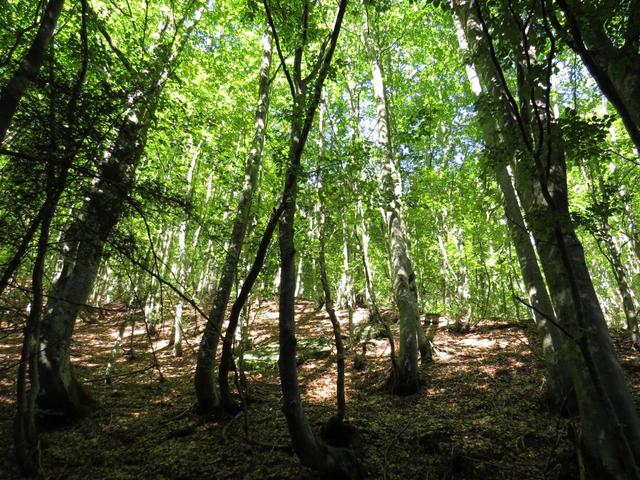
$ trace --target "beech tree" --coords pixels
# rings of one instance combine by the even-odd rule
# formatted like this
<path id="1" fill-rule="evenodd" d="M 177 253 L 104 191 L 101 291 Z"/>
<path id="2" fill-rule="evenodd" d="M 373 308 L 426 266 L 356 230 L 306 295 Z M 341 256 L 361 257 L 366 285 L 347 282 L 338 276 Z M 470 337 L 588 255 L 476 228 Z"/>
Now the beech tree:
<path id="1" fill-rule="evenodd" d="M 605 321 L 587 269 L 583 251 L 569 217 L 565 163 L 557 126 L 552 116 L 549 101 L 550 71 L 555 53 L 555 45 L 545 46 L 548 24 L 536 30 L 529 27 L 545 21 L 543 6 L 536 6 L 524 24 L 516 11 L 505 5 L 503 13 L 512 23 L 505 24 L 514 30 L 516 44 L 521 50 L 517 58 L 517 86 L 522 104 L 516 104 L 495 51 L 494 42 L 484 17 L 488 14 L 477 1 L 455 3 L 469 44 L 474 51 L 474 63 L 483 83 L 495 100 L 500 117 L 502 133 L 517 132 L 519 136 L 511 140 L 519 149 L 514 162 L 516 187 L 534 236 L 557 316 L 558 326 L 567 338 L 566 345 L 578 355 L 567 358 L 576 395 L 583 430 L 579 445 L 586 474 L 607 478 L 633 478 L 637 473 L 637 450 L 640 428 L 633 401 L 607 331 Z"/>
<path id="2" fill-rule="evenodd" d="M 163 88 L 185 42 L 201 15 L 201 10 L 194 13 L 188 12 L 178 23 L 172 38 L 164 39 L 154 46 L 153 57 L 145 71 L 138 73 L 143 78 L 141 85 L 129 94 L 126 109 L 120 123 L 113 146 L 99 165 L 94 184 L 89 193 L 82 212 L 65 233 L 62 269 L 52 288 L 43 318 L 40 349 L 44 352 L 39 356 L 41 387 L 39 403 L 49 409 L 58 410 L 73 414 L 84 414 L 88 406 L 88 397 L 76 380 L 71 368 L 69 347 L 79 308 L 85 304 L 94 284 L 105 243 L 120 218 L 135 179 L 136 168 L 144 151 L 148 131 Z"/>
<path id="3" fill-rule="evenodd" d="M 318 441 L 311 429 L 302 407 L 297 379 L 294 296 L 296 283 L 294 233 L 293 224 L 296 211 L 296 197 L 301 159 L 332 59 L 347 6 L 347 0 L 340 0 L 332 29 L 322 43 L 316 58 L 311 61 L 308 74 L 303 76 L 303 64 L 309 41 L 309 28 L 312 5 L 307 0 L 298 12 L 298 24 L 293 36 L 294 58 L 292 71 L 287 65 L 272 12 L 269 7 L 269 3 L 265 0 L 265 8 L 280 60 L 291 94 L 291 122 L 290 131 L 291 141 L 289 146 L 283 194 L 283 211 L 279 226 L 280 264 L 279 321 L 279 367 L 283 396 L 283 409 L 294 449 L 303 464 L 337 478 L 351 478 L 349 471 L 355 468 L 350 458 L 330 449 Z"/>
<path id="4" fill-rule="evenodd" d="M 420 352 L 423 358 L 428 360 L 431 356 L 430 347 L 425 339 L 419 320 L 416 279 L 409 253 L 402 211 L 402 182 L 390 137 L 389 115 L 385 90 L 383 73 L 378 49 L 376 47 L 371 23 L 366 5 L 363 10 L 365 18 L 365 26 L 364 41 L 371 66 L 374 94 L 376 105 L 376 132 L 381 154 L 381 180 L 384 218 L 389 242 L 394 278 L 394 298 L 400 314 L 400 346 L 398 354 L 397 368 L 392 369 L 391 388 L 396 392 L 405 394 L 414 393 L 418 387 L 418 345 L 420 340 Z"/>
<path id="5" fill-rule="evenodd" d="M 484 139 L 490 154 L 496 156 L 492 160 L 497 182 L 502 194 L 505 216 L 508 223 L 510 235 L 516 251 L 521 274 L 526 290 L 531 314 L 542 334 L 543 342 L 542 347 L 548 364 L 550 385 L 550 398 L 555 408 L 559 411 L 564 410 L 570 412 L 575 410 L 573 397 L 574 393 L 566 363 L 558 359 L 558 353 L 562 351 L 567 340 L 558 326 L 558 321 L 556 317 L 529 233 L 513 183 L 512 176 L 509 169 L 513 156 L 508 146 L 511 141 L 494 117 L 490 106 L 492 99 L 487 97 L 490 93 L 483 89 L 474 64 L 470 63 L 465 66 L 472 91 L 478 98 L 477 106 L 479 110 Z M 480 56 L 470 52 L 465 35 L 474 33 L 469 27 L 463 28 L 459 15 L 468 23 L 477 19 L 472 12 L 463 11 L 458 3 L 454 3 L 454 21 L 461 49 L 464 55 L 472 55 L 469 59 L 472 62 Z"/>
<path id="6" fill-rule="evenodd" d="M 640 151 L 640 82 L 640 4 L 635 0 L 623 3 L 606 1 L 592 4 L 568 0 L 558 0 L 553 2 L 549 10 L 550 17 L 560 37 L 578 54 L 606 97 L 616 109 L 638 151 Z M 617 28 L 608 27 L 615 24 L 621 26 Z M 558 16 L 564 16 L 563 21 L 559 20 Z"/>
<path id="7" fill-rule="evenodd" d="M 222 272 L 211 313 L 201 340 L 195 376 L 195 386 L 199 408 L 204 413 L 220 406 L 220 401 L 214 381 L 214 374 L 217 346 L 222 333 L 222 326 L 234 281 L 243 242 L 248 226 L 253 194 L 256 188 L 258 170 L 260 166 L 264 146 L 269 105 L 270 72 L 272 49 L 270 36 L 266 33 L 262 39 L 262 62 L 259 73 L 259 81 L 258 104 L 255 117 L 255 130 L 250 153 L 248 158 L 232 231 Z"/>

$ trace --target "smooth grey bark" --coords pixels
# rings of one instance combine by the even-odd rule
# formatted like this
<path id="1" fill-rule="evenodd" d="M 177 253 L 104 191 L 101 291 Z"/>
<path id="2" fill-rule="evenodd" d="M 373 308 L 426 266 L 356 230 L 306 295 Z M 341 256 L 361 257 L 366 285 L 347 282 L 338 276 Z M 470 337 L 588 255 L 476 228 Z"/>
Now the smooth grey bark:
<path id="1" fill-rule="evenodd" d="M 365 279 L 365 293 L 367 304 L 370 314 L 370 318 L 374 318 L 374 323 L 382 319 L 378 309 L 378 305 L 376 293 L 373 287 L 373 272 L 369 256 L 369 244 L 370 240 L 365 219 L 364 207 L 362 198 L 363 194 L 358 187 L 356 182 L 353 187 L 357 197 L 355 215 L 356 213 L 355 237 L 362 255 L 362 260 Z M 362 142 L 360 136 L 360 124 L 359 120 L 360 116 L 359 100 L 354 92 L 355 88 L 355 83 L 349 79 L 348 84 L 350 111 L 352 126 L 352 147 L 354 150 L 353 158 L 355 162 L 363 153 L 361 146 Z"/>
<path id="2" fill-rule="evenodd" d="M 243 184 L 239 198 L 232 230 L 227 249 L 227 253 L 215 296 L 214 303 L 201 340 L 198 352 L 194 383 L 200 413 L 209 412 L 220 407 L 220 395 L 216 388 L 214 375 L 217 347 L 222 334 L 222 325 L 235 279 L 238 262 L 248 224 L 254 191 L 256 187 L 258 170 L 261 162 L 264 145 L 269 104 L 269 74 L 272 54 L 271 37 L 266 33 L 262 39 L 262 61 L 259 73 L 259 93 L 255 121 L 255 127 L 251 150 L 245 168 Z"/>
<path id="3" fill-rule="evenodd" d="M 189 36 L 201 16 L 200 8 L 185 28 L 180 41 L 171 43 L 172 49 L 158 44 L 155 57 L 147 71 L 139 73 L 146 79 L 143 86 L 130 94 L 127 109 L 122 119 L 111 151 L 99 165 L 95 181 L 92 185 L 81 213 L 74 221 L 68 231 L 63 246 L 63 265 L 62 270 L 50 290 L 42 322 L 39 363 L 41 387 L 38 403 L 43 408 L 63 412 L 70 416 L 87 414 L 93 403 L 76 378 L 70 365 L 70 344 L 78 312 L 84 307 L 95 282 L 105 243 L 120 218 L 128 196 L 135 182 L 135 171 L 145 147 L 147 134 L 162 90 L 168 78 L 169 72 L 178 57 L 185 39 Z M 186 16 L 178 23 L 177 28 L 182 27 L 187 20 Z"/>
<path id="4" fill-rule="evenodd" d="M 0 92 L 0 146 L 3 142 L 19 103 L 30 83 L 35 79 L 46 56 L 48 46 L 53 35 L 59 16 L 65 0 L 50 0 L 47 5 L 34 40 L 24 56 L 20 66 L 5 86 Z"/>
<path id="5" fill-rule="evenodd" d="M 177 264 L 174 264 L 172 270 L 179 283 L 185 284 L 190 270 L 187 260 L 187 242 L 186 242 L 188 222 L 188 217 L 186 212 L 181 221 L 177 235 L 178 239 L 178 259 Z M 182 298 L 178 298 L 175 308 L 172 332 L 170 343 L 172 346 L 172 354 L 177 357 L 182 356 L 183 318 L 183 310 L 184 306 Z M 186 176 L 186 190 L 185 192 L 187 201 L 191 201 L 193 196 L 193 178 L 200 150 L 200 144 L 195 147 Z"/>
<path id="6" fill-rule="evenodd" d="M 104 380 L 105 384 L 110 385 L 112 384 L 112 378 L 111 374 L 113 370 L 118 352 L 121 344 L 124 337 L 125 329 L 129 321 L 128 319 L 121 322 L 118 328 L 118 334 L 111 351 L 109 359 L 106 366 L 104 376 Z"/>
<path id="7" fill-rule="evenodd" d="M 354 186 L 357 198 L 356 211 L 355 239 L 360 250 L 364 276 L 365 276 L 365 294 L 369 316 L 369 322 L 373 325 L 381 328 L 390 345 L 390 353 L 391 367 L 394 371 L 397 367 L 397 358 L 394 338 L 389 326 L 380 313 L 376 294 L 373 284 L 373 272 L 369 254 L 369 245 L 370 239 L 365 218 L 364 208 L 360 189 Z M 359 120 L 360 116 L 359 105 L 357 97 L 354 93 L 355 85 L 350 79 L 348 85 L 352 126 L 352 146 L 355 152 L 363 153 L 361 149 L 360 128 Z M 362 342 L 362 356 L 355 359 L 358 365 L 364 366 L 368 338 Z M 354 153 L 354 160 L 360 157 Z"/>
<path id="8" fill-rule="evenodd" d="M 553 198 L 562 210 L 550 212 L 546 202 L 541 202 L 540 182 L 531 182 L 531 173 L 520 172 L 516 177 L 524 203 L 532 205 L 527 211 L 532 223 L 553 223 L 550 227 L 534 230 L 541 260 L 559 323 L 570 336 L 570 340 L 561 353 L 567 357 L 576 393 L 582 428 L 580 443 L 585 476 L 589 478 L 638 478 L 637 466 L 640 452 L 640 426 L 634 404 L 608 333 L 603 315 L 588 272 L 582 247 L 570 224 L 568 208 L 564 195 L 567 190 L 554 188 L 557 193 Z M 556 217 L 555 222 L 548 222 L 551 212 Z M 561 178 L 557 183 L 564 183 L 567 179 Z"/>
<path id="9" fill-rule="evenodd" d="M 350 271 L 350 265 L 349 230 L 349 226 L 347 220 L 347 213 L 344 204 L 341 211 L 342 229 L 342 234 L 343 246 L 342 250 L 343 258 L 343 270 L 338 289 L 336 302 L 340 308 L 345 308 L 349 310 L 353 310 L 353 296 L 352 281 Z"/>
<path id="10" fill-rule="evenodd" d="M 627 13 L 623 28 L 622 38 L 611 38 L 605 30 L 616 10 L 618 1 L 586 2 L 575 0 L 555 0 L 554 2 L 562 13 L 565 22 L 562 26 L 556 17 L 552 17 L 556 28 L 572 49 L 578 54 L 604 94 L 618 112 L 636 148 L 640 153 L 640 1 L 634 0 L 627 2 Z"/>
<path id="11" fill-rule="evenodd" d="M 483 93 L 477 73 L 472 63 L 465 66 L 472 91 L 480 99 L 477 106 L 484 139 L 487 146 L 496 157 L 494 161 L 494 171 L 502 196 L 504 210 L 510 235 L 515 248 L 522 279 L 527 293 L 530 311 L 542 338 L 542 349 L 548 371 L 549 389 L 549 398 L 554 409 L 559 412 L 576 413 L 575 394 L 566 362 L 558 358 L 557 352 L 562 351 L 566 339 L 556 325 L 557 321 L 538 261 L 535 249 L 525 222 L 508 167 L 513 155 L 508 148 L 508 140 L 502 137 L 498 124 L 483 103 Z M 464 55 L 470 55 L 468 44 L 459 17 L 454 14 L 454 19 L 460 47 Z"/>
<path id="12" fill-rule="evenodd" d="M 400 336 L 397 369 L 393 369 L 389 384 L 391 389 L 398 394 L 414 394 L 419 388 L 418 369 L 418 328 L 420 328 L 416 279 L 409 253 L 402 213 L 402 185 L 397 160 L 394 154 L 390 137 L 387 102 L 382 67 L 371 29 L 371 24 L 366 6 L 364 6 L 364 40 L 371 68 L 373 89 L 376 108 L 376 117 L 375 130 L 381 157 L 381 182 L 384 218 L 387 232 L 392 272 L 394 299 L 399 312 Z M 430 348 L 423 352 L 423 357 L 431 358 Z"/>
<path id="13" fill-rule="evenodd" d="M 529 231 L 522 215 L 514 187 L 506 165 L 500 164 L 495 167 L 497 181 L 503 196 L 504 208 L 512 241 L 517 255 L 521 274 L 527 293 L 531 313 L 542 338 L 542 349 L 548 371 L 548 377 L 549 385 L 548 394 L 554 410 L 573 414 L 576 410 L 575 399 L 575 393 L 566 361 L 559 358 L 558 353 L 563 351 L 567 339 L 556 325 L 557 319 L 539 265 L 535 250 L 530 238 Z"/>
<path id="14" fill-rule="evenodd" d="M 391 330 L 388 324 L 384 319 L 379 311 L 376 293 L 373 287 L 373 280 L 370 260 L 369 257 L 369 237 L 364 217 L 364 213 L 361 199 L 358 199 L 356 212 L 358 217 L 358 225 L 356 229 L 356 240 L 359 244 L 362 255 L 362 261 L 365 278 L 365 285 L 367 296 L 367 303 L 369 314 L 369 320 L 371 324 L 382 328 L 382 332 L 389 343 L 390 349 L 390 353 L 391 367 L 394 372 L 397 368 L 397 356 L 394 338 Z M 363 356 L 366 355 L 367 341 L 362 342 L 363 352 Z M 364 356 L 358 361 L 363 362 Z M 394 378 L 398 375 L 393 373 Z"/>
<path id="15" fill-rule="evenodd" d="M 520 19 L 516 14 L 503 22 L 503 28 L 511 28 L 522 33 L 521 43 L 513 46 L 517 58 L 519 107 L 507 85 L 479 4 L 474 0 L 454 0 L 453 4 L 463 26 L 481 82 L 492 98 L 500 131 L 506 137 L 511 132 L 512 145 L 517 154 L 514 160 L 514 175 L 517 192 L 536 243 L 559 326 L 567 340 L 563 352 L 570 370 L 580 414 L 581 428 L 578 444 L 581 455 L 582 477 L 587 478 L 619 479 L 639 478 L 640 448 L 640 425 L 631 394 L 619 363 L 587 268 L 583 250 L 573 228 L 569 214 L 565 163 L 558 130 L 551 117 L 549 99 L 545 92 L 549 87 L 550 59 L 543 65 L 536 64 L 535 55 L 537 48 L 535 33 L 541 19 L 545 21 L 539 10 L 533 10 L 532 23 L 525 28 L 509 23 Z"/>
<path id="16" fill-rule="evenodd" d="M 99 168 L 98 181 L 93 185 L 81 215 L 76 219 L 68 232 L 63 247 L 64 263 L 60 274 L 50 290 L 42 324 L 40 365 L 42 389 L 38 403 L 44 408 L 64 412 L 71 415 L 88 413 L 90 399 L 77 381 L 70 365 L 70 344 L 78 313 L 86 304 L 96 278 L 105 243 L 119 219 L 124 207 L 126 198 L 134 183 L 135 169 L 143 151 L 150 119 L 145 113 L 146 107 L 142 107 L 143 101 L 141 97 L 135 106 L 138 116 L 131 111 L 121 126 L 113 149 L 107 160 Z"/>
<path id="17" fill-rule="evenodd" d="M 358 220 L 358 224 L 356 230 L 356 238 L 359 243 L 362 254 L 362 260 L 365 279 L 365 283 L 367 299 L 369 305 L 370 315 L 373 316 L 375 323 L 382 318 L 379 311 L 376 293 L 373 287 L 373 274 L 369 254 L 369 242 L 370 240 L 364 216 L 364 211 L 361 198 L 357 202 L 356 209 Z"/>
<path id="18" fill-rule="evenodd" d="M 322 163 L 324 162 L 324 110 L 320 108 L 318 125 L 318 148 L 319 152 L 316 169 L 316 177 L 318 196 L 314 209 L 318 215 L 318 229 L 319 251 L 318 260 L 320 271 L 320 278 L 324 301 L 324 306 L 331 323 L 335 341 L 337 370 L 336 387 L 337 414 L 329 420 L 325 426 L 323 438 L 325 441 L 334 440 L 341 435 L 346 412 L 345 385 L 345 348 L 342 338 L 340 322 L 336 313 L 327 272 L 325 249 L 326 241 L 326 214 L 325 210 L 326 200 L 323 185 Z M 346 290 L 345 294 L 350 312 L 352 307 L 349 273 L 349 255 L 346 218 L 344 206 L 341 210 L 341 217 L 343 233 L 343 273 L 341 279 L 341 284 L 337 291 Z M 349 318 L 349 334 L 351 339 L 353 334 L 351 312 Z"/>
<path id="19" fill-rule="evenodd" d="M 451 289 L 447 277 L 447 272 L 450 272 L 455 278 L 455 272 L 451 266 L 442 234 L 438 233 L 437 238 L 438 245 L 441 253 L 442 263 L 441 271 L 443 280 L 442 290 L 443 304 L 443 310 L 446 311 L 450 310 L 451 300 Z M 444 228 L 445 221 L 443 217 L 443 230 Z"/>

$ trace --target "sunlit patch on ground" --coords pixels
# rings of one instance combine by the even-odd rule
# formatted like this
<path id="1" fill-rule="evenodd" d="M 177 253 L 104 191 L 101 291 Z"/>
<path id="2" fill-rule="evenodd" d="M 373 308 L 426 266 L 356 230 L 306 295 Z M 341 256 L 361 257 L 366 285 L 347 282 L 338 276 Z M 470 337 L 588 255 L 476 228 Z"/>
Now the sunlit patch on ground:
<path id="1" fill-rule="evenodd" d="M 347 420 L 357 428 L 356 449 L 368 479 L 554 479 L 575 477 L 575 456 L 567 435 L 567 422 L 548 414 L 543 400 L 544 388 L 531 330 L 503 323 L 481 323 L 468 334 L 457 334 L 440 327 L 435 338 L 435 362 L 420 368 L 424 386 L 417 394 L 399 398 L 385 392 L 390 366 L 388 340 L 369 337 L 365 370 L 353 369 L 353 352 L 347 352 L 346 366 Z M 184 356 L 173 358 L 168 340 L 170 324 L 149 345 L 147 332 L 141 322 L 127 326 L 114 367 L 112 385 L 104 384 L 104 372 L 123 316 L 113 314 L 92 323 L 79 322 L 72 352 L 77 372 L 99 404 L 99 408 L 86 420 L 61 428 L 47 427 L 42 435 L 44 472 L 51 478 L 150 479 L 310 479 L 315 477 L 293 457 L 281 405 L 282 399 L 275 360 L 266 367 L 246 371 L 248 411 L 245 416 L 219 418 L 203 424 L 194 413 L 193 375 L 197 348 L 203 325 L 202 318 L 185 325 Z M 336 378 L 335 347 L 319 354 L 299 356 L 299 377 L 305 410 L 316 433 L 336 409 Z M 17 331 L 0 343 L 0 478 L 17 478 L 11 444 L 15 369 L 21 342 Z M 334 340 L 331 325 L 324 312 L 310 302 L 298 302 L 297 332 L 301 345 L 312 350 Z M 278 341 L 278 304 L 266 301 L 251 307 L 249 328 L 255 349 Z M 638 357 L 623 339 L 616 341 L 636 395 L 640 384 Z M 354 329 L 367 323 L 366 309 L 354 311 Z M 347 332 L 347 313 L 339 312 L 344 336 Z M 159 365 L 154 366 L 153 351 Z M 391 325 L 397 336 L 397 324 Z"/>

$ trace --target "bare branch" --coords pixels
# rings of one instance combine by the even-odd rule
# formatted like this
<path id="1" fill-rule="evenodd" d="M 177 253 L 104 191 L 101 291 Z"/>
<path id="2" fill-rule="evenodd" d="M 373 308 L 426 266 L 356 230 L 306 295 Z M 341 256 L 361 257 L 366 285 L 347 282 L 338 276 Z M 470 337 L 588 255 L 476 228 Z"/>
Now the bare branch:
<path id="1" fill-rule="evenodd" d="M 286 64 L 286 61 L 281 48 L 279 37 L 271 11 L 269 7 L 268 0 L 263 0 L 265 11 L 270 28 L 273 36 L 280 61 L 282 67 L 286 78 L 289 85 L 292 96 L 295 98 L 296 94 L 296 88 L 291 75 Z"/>

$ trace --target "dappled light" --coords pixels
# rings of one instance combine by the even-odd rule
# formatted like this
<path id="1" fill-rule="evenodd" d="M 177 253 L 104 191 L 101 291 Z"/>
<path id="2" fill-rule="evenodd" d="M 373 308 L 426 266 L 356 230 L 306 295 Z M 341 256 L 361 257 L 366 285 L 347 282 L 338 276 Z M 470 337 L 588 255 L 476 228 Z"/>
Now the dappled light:
<path id="1" fill-rule="evenodd" d="M 383 341 L 367 352 L 367 371 L 359 372 L 351 367 L 353 352 L 348 352 L 347 387 L 347 418 L 358 430 L 358 443 L 369 478 L 418 478 L 421 471 L 458 478 L 501 478 L 495 474 L 532 478 L 550 478 L 562 474 L 571 475 L 572 451 L 566 432 L 567 422 L 550 414 L 545 406 L 544 386 L 539 377 L 540 361 L 530 346 L 534 329 L 485 321 L 468 334 L 457 334 L 440 327 L 435 337 L 436 361 L 420 370 L 423 386 L 415 396 L 396 398 L 386 392 L 384 384 L 389 364 Z M 89 384 L 101 407 L 89 423 L 74 424 L 71 429 L 48 430 L 45 468 L 52 474 L 68 470 L 67 478 L 136 476 L 176 476 L 187 470 L 195 479 L 215 471 L 232 479 L 278 471 L 281 478 L 294 478 L 299 469 L 288 452 L 289 439 L 279 405 L 278 369 L 274 365 L 246 370 L 249 437 L 258 443 L 248 442 L 243 431 L 243 414 L 204 424 L 191 418 L 194 403 L 189 380 L 194 368 L 195 352 L 187 348 L 182 359 L 172 358 L 170 349 L 157 347 L 168 342 L 169 328 L 160 331 L 152 344 L 157 352 L 165 383 L 150 366 L 153 360 L 144 329 L 128 329 L 123 340 L 123 353 L 116 359 L 112 385 L 104 385 L 103 376 L 111 342 L 118 333 L 118 316 L 92 324 L 82 322 L 78 327 L 79 344 L 73 350 L 79 377 Z M 327 357 L 302 359 L 299 371 L 303 398 L 315 429 L 335 410 L 335 349 Z M 298 331 L 301 338 L 330 337 L 328 317 L 311 302 L 297 302 Z M 277 325 L 274 321 L 275 304 L 261 304 L 249 327 L 263 336 L 263 344 L 278 338 Z M 2 350 L 0 369 L 18 361 L 17 342 L 8 342 Z M 1 419 L 11 418 L 11 402 L 2 395 Z M 185 340 L 196 346 L 199 333 L 190 328 L 185 331 Z M 366 310 L 359 308 L 354 316 L 358 324 L 367 322 Z M 640 387 L 640 368 L 630 372 L 636 390 Z M 3 376 L 3 393 L 13 389 L 9 375 Z M 203 459 L 194 454 L 199 448 L 211 449 L 212 454 Z M 344 330 L 349 312 L 338 310 Z M 6 421 L 2 421 L 5 442 L 10 438 Z M 407 463 L 409 453 L 420 453 L 419 458 Z M 4 452 L 10 452 L 10 445 L 3 444 Z M 87 443 L 93 447 L 91 453 L 84 448 Z M 81 359 L 91 357 L 94 362 L 86 363 Z"/>
<path id="2" fill-rule="evenodd" d="M 637 479 L 640 471 L 640 20 L 639 2 L 581 2 L 577 0 L 261 0 L 189 1 L 13 0 L 0 3 L 0 475 L 1 479 L 330 480 L 606 480 Z"/>

